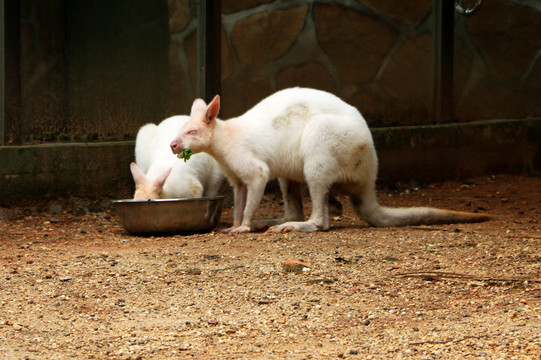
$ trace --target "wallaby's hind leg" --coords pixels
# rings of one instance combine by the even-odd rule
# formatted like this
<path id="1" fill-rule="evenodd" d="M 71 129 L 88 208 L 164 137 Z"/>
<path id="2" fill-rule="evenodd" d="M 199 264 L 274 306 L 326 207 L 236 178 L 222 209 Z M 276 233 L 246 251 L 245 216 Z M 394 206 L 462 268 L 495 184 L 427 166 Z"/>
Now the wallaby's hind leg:
<path id="1" fill-rule="evenodd" d="M 329 226 L 328 207 L 328 186 L 320 182 L 307 180 L 307 182 L 309 189 L 312 202 L 312 212 L 309 221 L 291 221 L 270 228 L 269 231 L 274 232 L 285 232 L 292 231 L 311 232 L 321 230 L 328 230 Z"/>
<path id="2" fill-rule="evenodd" d="M 279 219 L 266 220 L 256 221 L 251 224 L 251 231 L 261 230 L 267 227 L 274 226 L 289 221 L 300 221 L 304 220 L 304 216 L 301 193 L 302 185 L 303 184 L 283 178 L 278 179 L 284 203 L 284 217 Z"/>

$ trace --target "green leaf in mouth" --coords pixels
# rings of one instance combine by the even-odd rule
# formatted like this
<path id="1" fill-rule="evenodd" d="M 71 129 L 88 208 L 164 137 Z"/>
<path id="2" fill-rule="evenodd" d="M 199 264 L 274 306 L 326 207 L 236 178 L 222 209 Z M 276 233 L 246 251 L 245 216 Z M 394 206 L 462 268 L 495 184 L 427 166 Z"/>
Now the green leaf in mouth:
<path id="1" fill-rule="evenodd" d="M 184 159 L 184 163 L 185 162 L 190 159 L 190 158 L 192 155 L 192 150 L 189 148 L 185 148 L 181 153 L 177 154 L 177 157 L 180 159 Z"/>

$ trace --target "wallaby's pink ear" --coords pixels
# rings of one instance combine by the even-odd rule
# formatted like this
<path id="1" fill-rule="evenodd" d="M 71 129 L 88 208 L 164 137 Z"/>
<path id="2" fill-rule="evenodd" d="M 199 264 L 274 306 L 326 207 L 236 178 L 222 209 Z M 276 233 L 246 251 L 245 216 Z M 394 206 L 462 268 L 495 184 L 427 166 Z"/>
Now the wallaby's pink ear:
<path id="1" fill-rule="evenodd" d="M 206 110 L 207 105 L 204 100 L 203 100 L 199 98 L 195 100 L 194 99 L 191 110 L 191 115 L 193 115 L 197 113 L 205 112 Z"/>
<path id="2" fill-rule="evenodd" d="M 216 95 L 212 101 L 209 104 L 207 108 L 205 121 L 208 124 L 212 123 L 216 118 L 218 115 L 220 108 L 220 96 Z"/>
<path id="3" fill-rule="evenodd" d="M 142 171 L 136 164 L 135 162 L 131 162 L 130 167 L 132 175 L 136 184 L 142 180 L 145 179 L 145 175 Z"/>
<path id="4" fill-rule="evenodd" d="M 155 184 L 158 185 L 162 189 L 167 178 L 171 172 L 172 171 L 172 167 L 171 167 L 168 169 L 163 173 L 155 180 Z"/>

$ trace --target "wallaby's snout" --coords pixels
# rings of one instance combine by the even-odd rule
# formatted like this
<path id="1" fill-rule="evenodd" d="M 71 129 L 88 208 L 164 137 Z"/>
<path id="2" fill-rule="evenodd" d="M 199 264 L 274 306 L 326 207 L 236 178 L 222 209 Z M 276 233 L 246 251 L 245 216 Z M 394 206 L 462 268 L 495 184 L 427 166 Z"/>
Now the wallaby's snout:
<path id="1" fill-rule="evenodd" d="M 171 149 L 174 154 L 177 154 L 181 152 L 182 150 L 182 149 L 178 141 L 177 140 L 173 140 L 170 145 Z"/>

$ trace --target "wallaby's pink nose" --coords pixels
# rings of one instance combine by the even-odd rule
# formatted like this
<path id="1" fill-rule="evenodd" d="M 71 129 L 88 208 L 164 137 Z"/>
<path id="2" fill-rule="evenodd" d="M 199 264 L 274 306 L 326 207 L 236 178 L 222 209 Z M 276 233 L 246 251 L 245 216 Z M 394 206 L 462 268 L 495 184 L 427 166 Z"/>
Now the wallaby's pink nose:
<path id="1" fill-rule="evenodd" d="M 174 154 L 178 154 L 180 151 L 180 147 L 176 141 L 172 141 L 170 145 L 171 149 Z"/>

